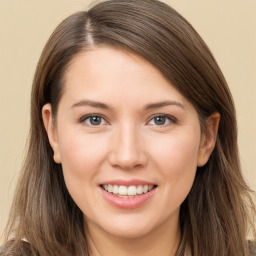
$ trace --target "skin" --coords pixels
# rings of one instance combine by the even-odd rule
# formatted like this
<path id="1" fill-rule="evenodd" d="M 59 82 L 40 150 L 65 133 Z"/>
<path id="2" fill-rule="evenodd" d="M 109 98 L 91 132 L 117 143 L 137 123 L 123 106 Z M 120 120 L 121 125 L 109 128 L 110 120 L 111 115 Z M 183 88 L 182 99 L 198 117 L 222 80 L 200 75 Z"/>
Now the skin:
<path id="1" fill-rule="evenodd" d="M 215 114 L 210 117 L 207 123 L 208 135 L 201 134 L 198 115 L 195 109 L 162 75 L 153 65 L 138 56 L 115 49 L 103 47 L 80 53 L 74 58 L 65 74 L 64 93 L 60 101 L 57 115 L 53 123 L 50 103 L 46 104 L 42 111 L 44 123 L 54 154 L 54 161 L 62 164 L 65 181 L 70 194 L 85 216 L 85 226 L 92 255 L 174 255 L 180 241 L 179 218 L 179 212 L 180 206 L 191 189 L 198 166 L 205 165 L 214 147 L 220 115 Z M 143 180 L 157 185 L 154 195 L 141 206 L 134 209 L 122 209 L 112 206 L 103 197 L 99 185 L 106 181 L 116 179 L 128 180 L 135 179 Z M 97 125 L 93 125 L 87 116 L 92 114 L 101 117 Z M 96 106 L 88 106 L 88 101 L 104 103 L 108 107 Z M 164 106 L 152 106 L 147 109 L 147 105 L 167 101 L 171 103 Z M 154 117 L 160 115 L 162 123 L 157 123 Z"/>

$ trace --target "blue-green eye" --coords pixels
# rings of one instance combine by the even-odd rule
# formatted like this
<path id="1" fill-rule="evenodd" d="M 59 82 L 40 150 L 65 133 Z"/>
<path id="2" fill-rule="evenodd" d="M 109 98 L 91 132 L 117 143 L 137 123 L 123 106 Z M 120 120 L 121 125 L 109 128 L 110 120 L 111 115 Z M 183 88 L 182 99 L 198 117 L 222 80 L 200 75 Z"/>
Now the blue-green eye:
<path id="1" fill-rule="evenodd" d="M 101 116 L 95 115 L 92 115 L 85 117 L 82 121 L 89 125 L 90 126 L 98 126 L 106 124 L 106 121 Z"/>
<path id="2" fill-rule="evenodd" d="M 176 121 L 172 119 L 175 119 L 165 115 L 158 115 L 156 116 L 155 116 L 150 120 L 148 124 L 153 125 L 162 126 L 167 125 L 172 122 L 174 122 Z"/>

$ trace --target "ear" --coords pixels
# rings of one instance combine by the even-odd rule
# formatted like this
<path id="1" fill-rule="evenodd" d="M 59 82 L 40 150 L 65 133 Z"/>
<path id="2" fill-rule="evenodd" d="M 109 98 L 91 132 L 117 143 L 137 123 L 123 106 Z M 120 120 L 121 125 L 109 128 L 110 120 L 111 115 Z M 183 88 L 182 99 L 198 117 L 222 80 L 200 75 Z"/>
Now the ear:
<path id="1" fill-rule="evenodd" d="M 207 162 L 215 146 L 218 130 L 220 119 L 220 114 L 218 113 L 213 113 L 206 121 L 206 127 L 205 131 L 202 134 L 200 144 L 198 155 L 198 159 L 197 166 L 200 167 L 204 166 Z"/>
<path id="2" fill-rule="evenodd" d="M 56 130 L 56 126 L 54 124 L 52 117 L 52 111 L 51 104 L 47 103 L 49 104 L 44 105 L 42 109 L 42 116 L 44 124 L 44 126 L 48 136 L 49 142 L 54 152 L 54 154 L 53 158 L 56 163 L 61 163 L 61 159 L 59 150 L 57 134 Z"/>

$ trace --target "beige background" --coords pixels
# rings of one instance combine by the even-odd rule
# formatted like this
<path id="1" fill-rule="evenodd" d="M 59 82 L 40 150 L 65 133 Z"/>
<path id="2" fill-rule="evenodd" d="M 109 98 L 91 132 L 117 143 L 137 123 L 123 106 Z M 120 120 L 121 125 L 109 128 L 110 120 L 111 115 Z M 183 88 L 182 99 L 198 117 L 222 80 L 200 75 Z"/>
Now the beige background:
<path id="1" fill-rule="evenodd" d="M 0 136 L 0 234 L 6 222 L 15 184 L 18 176 L 22 161 L 29 124 L 29 107 L 30 91 L 34 70 L 41 51 L 50 34 L 59 22 L 71 13 L 85 8 L 90 1 L 74 0 L 0 0 Z M 256 190 L 256 132 L 256 14 L 256 0 L 170 0 L 169 3 L 191 22 L 212 50 L 229 84 L 234 97 L 237 109 L 239 130 L 239 142 L 242 165 L 246 179 L 253 189 Z"/>

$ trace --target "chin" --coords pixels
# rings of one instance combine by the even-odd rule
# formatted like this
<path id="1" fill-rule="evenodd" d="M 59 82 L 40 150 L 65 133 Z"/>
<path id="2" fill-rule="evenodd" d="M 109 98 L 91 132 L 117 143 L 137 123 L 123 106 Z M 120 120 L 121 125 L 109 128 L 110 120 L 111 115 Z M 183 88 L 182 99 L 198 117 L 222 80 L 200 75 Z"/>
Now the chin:
<path id="1" fill-rule="evenodd" d="M 104 229 L 111 235 L 120 238 L 127 239 L 131 239 L 140 238 L 146 236 L 151 233 L 154 229 L 155 228 L 143 225 L 136 225 L 136 223 L 133 225 L 126 225 L 128 224 L 120 225 L 112 225 L 111 227 Z"/>
<path id="2" fill-rule="evenodd" d="M 173 222 L 174 218 L 176 224 L 178 222 L 176 214 L 170 218 L 170 216 L 166 215 L 161 216 L 161 213 L 155 214 L 151 214 L 147 216 L 147 213 L 143 212 L 144 213 L 133 212 L 135 213 L 118 214 L 114 214 L 111 217 L 98 220 L 94 219 L 94 225 L 92 226 L 97 226 L 100 230 L 114 237 L 119 238 L 127 239 L 142 238 L 153 234 L 162 228 L 166 229 L 166 227 L 174 224 Z M 154 213 L 154 209 L 150 209 L 150 213 Z"/>
<path id="3" fill-rule="evenodd" d="M 118 214 L 114 214 L 108 217 L 102 218 L 102 216 L 97 216 L 101 218 L 97 218 L 95 215 L 93 219 L 88 218 L 84 218 L 87 224 L 87 228 L 89 228 L 89 232 L 92 231 L 96 231 L 96 233 L 104 233 L 111 236 L 118 238 L 123 238 L 130 239 L 142 237 L 147 235 L 153 231 L 158 224 L 157 224 L 155 216 L 148 217 L 143 214 L 133 213 Z"/>

